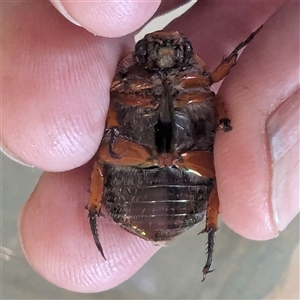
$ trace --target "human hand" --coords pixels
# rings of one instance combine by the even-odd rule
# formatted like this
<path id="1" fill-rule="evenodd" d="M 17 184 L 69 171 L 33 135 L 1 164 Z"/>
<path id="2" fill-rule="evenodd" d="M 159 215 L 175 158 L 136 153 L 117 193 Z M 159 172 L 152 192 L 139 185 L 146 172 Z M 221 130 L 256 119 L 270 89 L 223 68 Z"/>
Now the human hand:
<path id="1" fill-rule="evenodd" d="M 124 231 L 109 218 L 101 219 L 100 234 L 102 243 L 109 255 L 108 260 L 104 261 L 94 245 L 84 207 L 88 198 L 90 166 L 79 167 L 91 159 L 101 140 L 109 97 L 109 87 L 118 60 L 133 49 L 132 36 L 115 39 L 97 38 L 66 21 L 46 2 L 5 3 L 3 18 L 3 67 L 2 144 L 5 150 L 24 162 L 52 172 L 74 170 L 62 173 L 45 172 L 22 212 L 20 228 L 24 250 L 32 267 L 48 280 L 61 287 L 80 292 L 89 292 L 105 290 L 117 285 L 127 279 L 147 261 L 159 248 Z M 206 62 L 211 69 L 242 40 L 274 14 L 244 52 L 237 64 L 221 86 L 220 93 L 232 118 L 233 131 L 229 133 L 218 133 L 215 150 L 217 175 L 222 218 L 231 228 L 245 237 L 262 240 L 275 237 L 298 212 L 297 188 L 299 183 L 297 164 L 299 160 L 299 137 L 296 133 L 299 126 L 299 67 L 298 60 L 299 46 L 297 4 L 265 3 L 203 3 L 199 2 L 186 15 L 170 24 L 167 29 L 182 31 L 191 40 L 195 50 Z M 98 13 L 93 10 L 94 20 L 81 8 L 74 14 L 78 2 L 65 2 L 73 6 L 72 15 L 94 33 L 112 36 L 120 36 L 136 29 L 151 16 L 157 3 L 149 8 L 149 3 L 127 10 L 133 14 L 123 21 L 130 27 L 121 30 L 120 23 L 104 28 L 101 4 L 96 2 L 99 7 Z M 270 115 L 284 100 L 288 100 L 270 120 Z M 276 191 L 271 194 L 272 178 L 277 182 Z M 89 20 L 100 21 L 92 25 Z"/>

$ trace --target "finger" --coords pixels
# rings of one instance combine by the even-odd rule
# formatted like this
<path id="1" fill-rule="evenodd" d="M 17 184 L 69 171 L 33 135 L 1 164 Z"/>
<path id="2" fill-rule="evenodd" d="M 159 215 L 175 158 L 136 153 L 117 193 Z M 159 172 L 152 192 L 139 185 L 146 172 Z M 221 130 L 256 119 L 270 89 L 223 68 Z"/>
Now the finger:
<path id="1" fill-rule="evenodd" d="M 219 134 L 216 143 L 216 165 L 218 173 L 218 184 L 221 201 L 221 214 L 224 221 L 237 232 L 248 238 L 263 240 L 275 237 L 292 219 L 299 211 L 298 197 L 299 187 L 299 134 L 294 134 L 299 131 L 299 105 L 296 104 L 299 99 L 299 64 L 294 62 L 299 61 L 299 33 L 295 28 L 299 25 L 298 4 L 286 4 L 273 16 L 268 20 L 260 34 L 256 36 L 239 60 L 237 66 L 228 77 L 221 88 L 220 95 L 225 102 L 232 120 L 233 132 L 229 134 Z"/>
<path id="2" fill-rule="evenodd" d="M 51 0 L 52 4 L 70 21 L 75 24 L 81 26 L 96 35 L 107 37 L 118 37 L 126 35 L 137 30 L 147 22 L 154 14 L 160 5 L 160 1 L 129 1 L 131 0 L 123 1 L 85 1 Z"/>
<path id="3" fill-rule="evenodd" d="M 23 209 L 19 224 L 23 248 L 29 262 L 36 271 L 52 283 L 65 289 L 80 292 L 96 292 L 109 289 L 123 282 L 134 274 L 159 248 L 151 243 L 137 237 L 127 232 L 113 222 L 111 218 L 107 216 L 98 220 L 100 240 L 108 260 L 102 258 L 94 243 L 87 216 L 87 212 L 84 208 L 89 196 L 88 191 L 91 166 L 86 167 L 59 174 L 44 173 L 29 200 Z"/>
<path id="4" fill-rule="evenodd" d="M 3 87 L 2 94 L 2 124 L 1 139 L 3 147 L 8 150 L 14 157 L 28 164 L 33 165 L 45 170 L 56 171 L 61 171 L 77 167 L 88 161 L 97 150 L 103 131 L 109 99 L 109 88 L 118 61 L 122 52 L 127 53 L 126 45 L 131 44 L 132 38 L 114 39 L 96 38 L 84 30 L 71 24 L 60 16 L 51 5 L 46 2 L 21 2 L 12 4 L 5 2 L 3 18 L 2 43 L 3 43 L 2 60 Z"/>

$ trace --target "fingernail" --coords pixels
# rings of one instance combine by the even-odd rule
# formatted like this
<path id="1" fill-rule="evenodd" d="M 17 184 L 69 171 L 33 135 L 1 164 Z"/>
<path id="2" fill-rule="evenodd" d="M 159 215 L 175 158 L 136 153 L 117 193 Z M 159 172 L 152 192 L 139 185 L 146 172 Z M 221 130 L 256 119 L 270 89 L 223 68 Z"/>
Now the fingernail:
<path id="1" fill-rule="evenodd" d="M 2 144 L 1 146 L 0 144 L 0 151 L 4 154 L 9 158 L 14 161 L 25 166 L 31 167 L 35 167 L 33 166 L 28 164 L 22 161 L 18 156 L 13 153 L 7 148 Z"/>
<path id="2" fill-rule="evenodd" d="M 80 27 L 82 27 L 81 24 L 72 17 L 69 14 L 66 10 L 61 2 L 62 1 L 56 0 L 52 0 L 51 2 L 56 9 L 67 19 L 72 23 Z"/>
<path id="3" fill-rule="evenodd" d="M 299 89 L 294 93 L 272 114 L 267 123 L 267 134 L 269 141 L 272 163 L 272 183 L 271 198 L 273 209 L 274 219 L 278 230 L 283 231 L 298 213 L 300 209 L 299 198 L 299 138 L 300 116 L 299 100 L 300 96 Z"/>

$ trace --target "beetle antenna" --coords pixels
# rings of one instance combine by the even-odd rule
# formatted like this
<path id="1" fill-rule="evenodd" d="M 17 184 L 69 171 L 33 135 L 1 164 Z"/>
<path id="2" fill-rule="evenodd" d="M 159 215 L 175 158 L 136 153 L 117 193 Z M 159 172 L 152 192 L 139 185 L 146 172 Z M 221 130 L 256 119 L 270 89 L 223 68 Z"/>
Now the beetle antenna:
<path id="1" fill-rule="evenodd" d="M 215 232 L 216 231 L 212 230 L 208 232 L 207 253 L 207 260 L 205 265 L 202 271 L 203 275 L 202 283 L 205 279 L 207 274 L 212 272 L 215 270 L 210 270 L 210 268 L 212 263 L 213 253 L 214 244 Z"/>
<path id="2" fill-rule="evenodd" d="M 97 247 L 103 258 L 106 260 L 106 258 L 104 254 L 104 252 L 99 239 L 98 229 L 97 222 L 97 218 L 98 214 L 94 212 L 89 212 L 89 217 L 90 225 L 94 240 Z"/>

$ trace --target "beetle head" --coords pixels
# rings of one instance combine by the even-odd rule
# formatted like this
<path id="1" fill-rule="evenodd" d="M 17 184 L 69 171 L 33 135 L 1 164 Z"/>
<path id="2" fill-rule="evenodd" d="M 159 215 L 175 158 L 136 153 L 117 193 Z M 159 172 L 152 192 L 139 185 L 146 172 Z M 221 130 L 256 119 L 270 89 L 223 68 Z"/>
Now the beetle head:
<path id="1" fill-rule="evenodd" d="M 188 39 L 181 34 L 177 32 L 166 32 L 158 31 L 147 35 L 141 40 L 136 44 L 134 56 L 138 64 L 144 64 L 148 67 L 154 68 L 167 69 L 177 67 L 181 64 L 186 63 L 190 60 L 193 55 L 193 49 Z"/>

